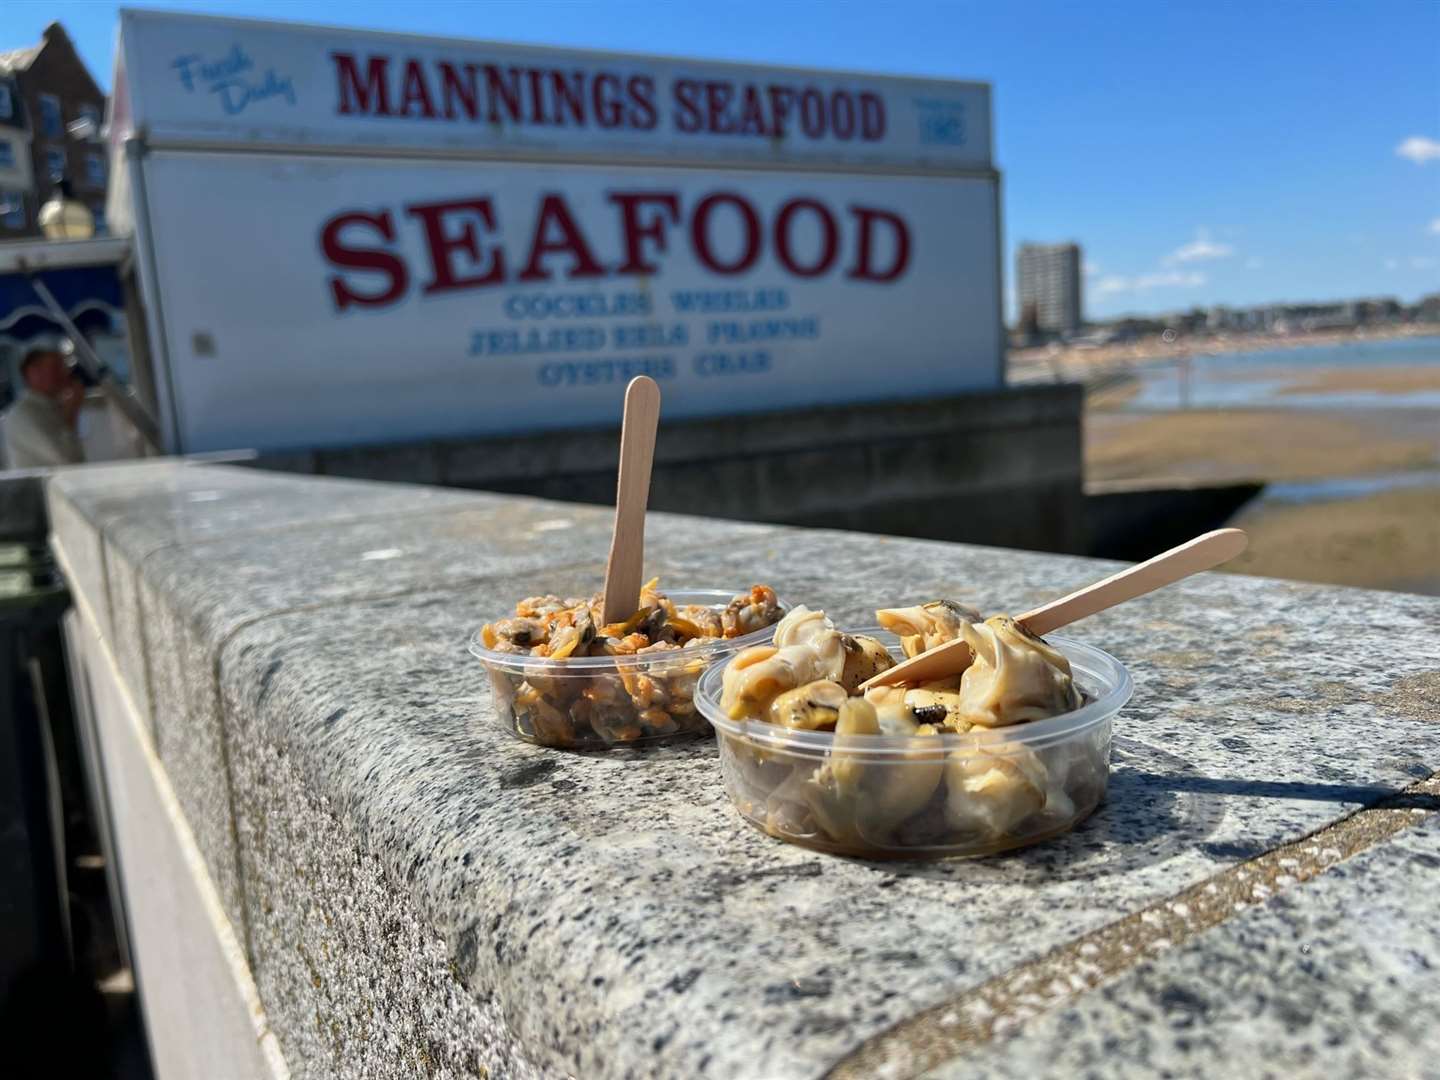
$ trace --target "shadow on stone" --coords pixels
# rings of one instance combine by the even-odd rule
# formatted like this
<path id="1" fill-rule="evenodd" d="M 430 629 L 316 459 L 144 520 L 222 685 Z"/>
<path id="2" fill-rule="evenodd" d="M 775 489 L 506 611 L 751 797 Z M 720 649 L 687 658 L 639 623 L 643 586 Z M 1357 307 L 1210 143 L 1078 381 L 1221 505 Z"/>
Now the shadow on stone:
<path id="1" fill-rule="evenodd" d="M 1106 799 L 1092 816 L 1068 834 L 1030 848 L 981 860 L 980 864 L 1011 882 L 1082 880 L 1123 874 L 1168 860 L 1183 851 L 1194 849 L 1213 835 L 1225 813 L 1218 794 L 1197 783 L 1187 788 L 1184 782 L 1205 780 L 1183 758 L 1137 740 L 1117 736 L 1112 743 L 1112 768 Z M 962 878 L 973 874 L 974 863 L 967 861 L 879 864 L 894 876 L 917 876 L 938 879 Z"/>
<path id="2" fill-rule="evenodd" d="M 1371 785 L 1357 785 L 1288 781 L 1261 781 L 1189 775 L 1145 775 L 1145 783 L 1181 792 L 1257 798 L 1277 798 L 1340 803 L 1356 803 L 1368 806 L 1397 795 L 1394 789 Z"/>

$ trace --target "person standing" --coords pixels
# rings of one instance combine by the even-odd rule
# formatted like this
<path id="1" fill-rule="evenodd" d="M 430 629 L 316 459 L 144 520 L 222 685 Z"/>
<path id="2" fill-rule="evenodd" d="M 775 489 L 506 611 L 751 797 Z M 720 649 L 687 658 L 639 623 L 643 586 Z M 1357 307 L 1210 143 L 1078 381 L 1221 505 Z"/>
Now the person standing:
<path id="1" fill-rule="evenodd" d="M 83 448 L 77 432 L 77 419 L 84 400 L 85 387 L 71 372 L 63 355 L 52 347 L 37 347 L 27 352 L 19 367 L 24 390 L 3 416 L 3 435 L 8 467 L 13 469 L 46 467 L 84 462 Z"/>

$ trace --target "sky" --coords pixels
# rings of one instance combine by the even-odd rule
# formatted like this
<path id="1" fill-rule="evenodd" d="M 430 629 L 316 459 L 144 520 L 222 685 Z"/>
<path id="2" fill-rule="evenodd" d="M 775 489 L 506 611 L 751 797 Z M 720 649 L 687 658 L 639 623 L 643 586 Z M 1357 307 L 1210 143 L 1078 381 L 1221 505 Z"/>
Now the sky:
<path id="1" fill-rule="evenodd" d="M 496 40 L 991 81 L 994 91 L 997 165 L 1003 171 L 1007 291 L 1013 292 L 1013 248 L 1020 242 L 1078 241 L 1084 248 L 1087 314 L 1092 318 L 1202 306 L 1393 295 L 1407 301 L 1440 289 L 1440 3 L 1435 0 L 1163 0 L 957 2 L 732 0 L 725 3 L 430 0 L 328 3 L 315 0 L 174 0 L 163 8 Z M 54 18 L 63 22 L 99 81 L 108 88 L 118 5 L 100 0 L 5 0 L 0 50 L 30 44 Z"/>

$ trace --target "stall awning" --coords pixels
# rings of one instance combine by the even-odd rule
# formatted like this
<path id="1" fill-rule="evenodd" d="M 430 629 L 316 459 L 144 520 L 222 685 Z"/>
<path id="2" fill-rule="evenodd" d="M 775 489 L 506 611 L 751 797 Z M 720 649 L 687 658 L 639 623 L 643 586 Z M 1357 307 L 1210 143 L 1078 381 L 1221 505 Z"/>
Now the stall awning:
<path id="1" fill-rule="evenodd" d="M 22 347 L 35 338 L 64 334 L 64 328 L 35 290 L 34 279 L 42 280 L 69 318 L 83 333 L 113 327 L 120 317 L 123 302 L 118 270 L 130 247 L 127 238 L 82 241 L 21 241 L 0 243 L 0 343 Z"/>

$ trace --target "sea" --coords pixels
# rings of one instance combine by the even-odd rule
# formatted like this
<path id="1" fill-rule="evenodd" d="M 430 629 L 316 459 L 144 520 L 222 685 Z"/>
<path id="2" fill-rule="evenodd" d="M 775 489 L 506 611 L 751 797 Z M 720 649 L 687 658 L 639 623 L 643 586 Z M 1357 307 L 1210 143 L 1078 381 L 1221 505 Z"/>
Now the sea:
<path id="1" fill-rule="evenodd" d="M 1190 359 L 1187 388 L 1183 364 L 1168 362 L 1138 369 L 1139 391 L 1123 406 L 1130 411 L 1169 410 L 1187 406 L 1197 408 L 1440 408 L 1440 390 L 1418 390 L 1400 393 L 1356 391 L 1285 393 L 1285 389 L 1308 380 L 1316 369 L 1404 368 L 1440 365 L 1440 335 L 1382 340 L 1366 340 L 1327 345 L 1209 354 L 1198 352 Z"/>

